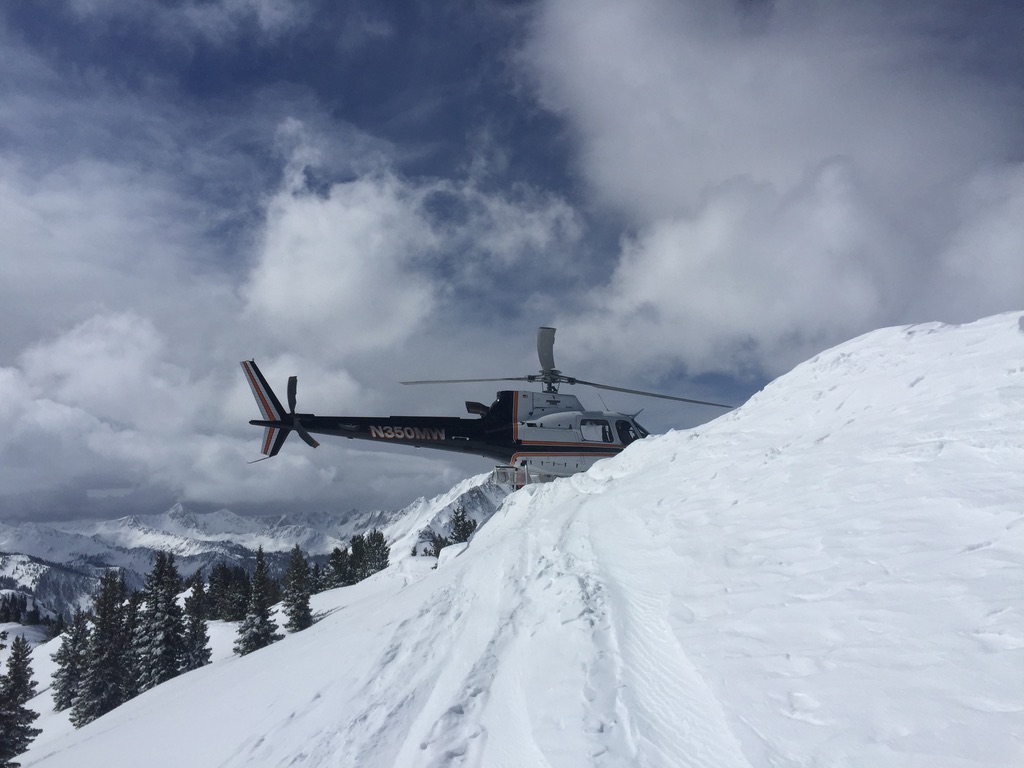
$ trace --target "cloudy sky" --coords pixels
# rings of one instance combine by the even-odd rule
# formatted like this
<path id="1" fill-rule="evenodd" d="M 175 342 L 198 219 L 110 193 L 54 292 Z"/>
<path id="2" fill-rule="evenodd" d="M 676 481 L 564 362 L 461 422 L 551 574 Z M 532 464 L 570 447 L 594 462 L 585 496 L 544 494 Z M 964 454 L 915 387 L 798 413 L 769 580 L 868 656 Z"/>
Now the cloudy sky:
<path id="1" fill-rule="evenodd" d="M 239 512 L 396 507 L 490 467 L 488 460 L 325 439 L 315 452 L 293 438 L 279 457 L 258 464 L 257 413 L 237 361 L 254 356 L 282 395 L 288 375 L 299 375 L 299 410 L 326 415 L 462 414 L 464 399 L 491 401 L 496 386 L 401 387 L 400 379 L 520 375 L 536 371 L 535 327 L 557 326 L 556 361 L 572 375 L 613 384 L 736 403 L 817 351 L 876 327 L 932 320 L 960 322 L 1024 307 L 1024 11 L 1018 2 L 663 1 L 333 0 L 6 0 L 0 11 L 0 362 L 0 520 L 155 513 L 180 500 L 200 510 L 227 506 Z M 699 424 L 715 411 L 603 393 L 608 409 L 636 412 L 653 431 Z M 603 408 L 599 394 L 582 390 L 584 403 Z"/>

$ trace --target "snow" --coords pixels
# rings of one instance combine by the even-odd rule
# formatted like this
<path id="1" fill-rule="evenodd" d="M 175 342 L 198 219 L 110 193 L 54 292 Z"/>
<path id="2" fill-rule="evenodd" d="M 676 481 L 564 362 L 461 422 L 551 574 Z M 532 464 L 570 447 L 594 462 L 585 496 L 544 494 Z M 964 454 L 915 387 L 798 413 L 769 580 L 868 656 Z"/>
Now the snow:
<path id="1" fill-rule="evenodd" d="M 229 624 L 213 630 L 216 663 L 159 686 L 80 730 L 64 729 L 53 714 L 21 764 L 41 767 L 366 766 L 863 766 L 971 768 L 1024 766 L 1024 316 L 1018 311 L 963 326 L 926 325 L 877 331 L 821 354 L 773 383 L 740 409 L 700 428 L 644 440 L 585 474 L 516 492 L 463 548 L 438 560 L 407 557 L 358 585 L 314 596 L 317 625 L 242 659 L 222 650 L 231 641 Z M 424 521 L 405 519 L 388 537 L 405 539 Z"/>
<path id="2" fill-rule="evenodd" d="M 33 561 L 25 555 L 0 553 L 0 576 L 11 578 L 20 584 L 33 588 L 37 585 L 40 577 L 47 567 Z"/>
<path id="3" fill-rule="evenodd" d="M 42 624 L 32 625 L 24 625 L 13 622 L 0 622 L 0 633 L 6 632 L 7 636 L 4 648 L 0 649 L 0 664 L 5 665 L 10 653 L 10 644 L 16 637 L 21 636 L 33 647 L 45 642 L 48 628 Z M 6 671 L 6 665 L 3 670 Z"/>

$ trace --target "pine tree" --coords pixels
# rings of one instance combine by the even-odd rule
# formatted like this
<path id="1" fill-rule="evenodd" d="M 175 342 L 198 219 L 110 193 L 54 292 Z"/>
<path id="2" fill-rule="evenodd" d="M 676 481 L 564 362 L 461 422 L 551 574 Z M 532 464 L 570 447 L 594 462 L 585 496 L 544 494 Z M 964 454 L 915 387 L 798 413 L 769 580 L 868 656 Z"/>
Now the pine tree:
<path id="1" fill-rule="evenodd" d="M 349 565 L 350 557 L 348 548 L 343 548 L 335 547 L 330 556 L 329 561 L 330 576 L 329 579 L 331 587 L 337 587 L 344 586 L 349 584 L 350 570 Z"/>
<path id="2" fill-rule="evenodd" d="M 385 569 L 389 563 L 390 548 L 387 544 L 383 533 L 379 530 L 375 529 L 366 536 L 364 573 L 367 576 Z"/>
<path id="3" fill-rule="evenodd" d="M 215 564 L 211 570 L 207 594 L 207 598 L 210 606 L 210 616 L 217 619 L 228 620 L 227 616 L 231 611 L 231 569 L 224 561 Z"/>
<path id="4" fill-rule="evenodd" d="M 281 602 L 283 598 L 283 594 L 281 582 L 275 578 L 271 577 L 268 569 L 267 590 L 267 601 L 268 605 L 272 605 Z"/>
<path id="5" fill-rule="evenodd" d="M 0 682 L 3 692 L 11 697 L 11 700 L 18 704 L 25 704 L 31 699 L 38 684 L 31 678 L 30 657 L 31 647 L 23 635 L 17 635 L 11 643 L 11 650 L 8 660 L 8 670 Z"/>
<path id="6" fill-rule="evenodd" d="M 80 727 L 120 705 L 129 698 L 133 686 L 130 677 L 131 670 L 128 664 L 129 643 L 125 634 L 124 620 L 126 613 L 124 605 L 126 598 L 124 581 L 113 571 L 108 571 L 101 577 L 99 589 L 93 603 L 93 627 L 90 633 L 86 664 L 79 688 L 79 694 L 73 702 L 70 718 L 75 727 Z"/>
<path id="7" fill-rule="evenodd" d="M 211 658 L 211 650 L 208 646 L 209 641 L 208 628 L 206 618 L 208 603 L 203 582 L 201 578 L 192 582 L 192 592 L 185 601 L 185 629 L 183 671 L 190 671 L 201 667 L 209 663 Z"/>
<path id="8" fill-rule="evenodd" d="M 245 655 L 281 639 L 282 635 L 276 633 L 277 626 L 270 617 L 270 607 L 268 596 L 270 582 L 262 546 L 257 551 L 256 564 L 251 584 L 251 594 L 247 613 L 239 627 L 234 648 L 236 654 Z"/>
<path id="9" fill-rule="evenodd" d="M 137 665 L 137 691 L 141 693 L 180 674 L 184 663 L 185 649 L 184 637 L 185 631 L 183 612 L 176 598 L 182 584 L 172 554 L 158 551 L 153 569 L 147 577 L 143 591 L 143 601 L 139 617 L 138 629 L 134 636 L 133 648 Z"/>
<path id="10" fill-rule="evenodd" d="M 58 638 L 66 631 L 67 627 L 66 621 L 63 612 L 56 614 L 56 619 L 50 623 L 46 636 L 47 640 L 52 640 Z"/>
<path id="11" fill-rule="evenodd" d="M 240 621 L 245 617 L 249 603 L 251 586 L 249 576 L 245 569 L 240 566 L 230 566 L 222 562 L 215 565 L 211 571 L 208 590 L 209 618 L 231 621 Z"/>
<path id="12" fill-rule="evenodd" d="M 51 657 L 58 667 L 53 676 L 52 688 L 55 711 L 62 711 L 72 706 L 78 690 L 86 665 L 89 642 L 89 628 L 87 614 L 79 608 L 75 613 L 58 650 Z"/>
<path id="13" fill-rule="evenodd" d="M 299 545 L 297 543 L 291 551 L 289 565 L 285 575 L 283 599 L 285 615 L 289 618 L 284 627 L 293 632 L 301 631 L 312 625 L 313 621 L 310 606 L 310 599 L 311 591 L 310 586 L 309 565 Z"/>
<path id="14" fill-rule="evenodd" d="M 454 511 L 451 522 L 451 539 L 453 543 L 467 542 L 477 526 L 477 521 L 468 517 L 463 506 L 459 504 Z"/>
<path id="15" fill-rule="evenodd" d="M 228 601 L 225 615 L 221 617 L 229 621 L 240 621 L 245 617 L 251 597 L 252 586 L 250 576 L 242 566 L 235 566 L 229 570 Z"/>
<path id="16" fill-rule="evenodd" d="M 17 636 L 11 644 L 7 673 L 0 678 L 0 768 L 16 768 L 19 764 L 12 761 L 14 757 L 25 751 L 31 742 L 41 731 L 31 726 L 39 714 L 24 706 L 32 697 L 36 684 L 32 679 L 32 673 L 30 665 L 30 646 L 23 636 Z"/>
<path id="17" fill-rule="evenodd" d="M 202 584 L 205 592 L 205 580 L 202 567 L 183 580 L 183 592 L 193 588 L 198 584 Z"/>
<path id="18" fill-rule="evenodd" d="M 129 595 L 122 603 L 122 636 L 124 640 L 124 702 L 139 694 L 142 690 L 139 684 L 141 672 L 141 654 L 135 643 L 136 639 L 139 635 L 141 623 L 141 612 L 144 596 L 142 592 L 136 591 Z"/>
<path id="19" fill-rule="evenodd" d="M 366 571 L 366 542 L 362 534 L 354 535 L 350 540 L 349 567 L 347 585 L 355 584 L 360 581 L 368 575 Z"/>
<path id="20" fill-rule="evenodd" d="M 313 563 L 310 569 L 310 575 L 309 584 L 311 594 L 316 594 L 323 591 L 326 587 L 324 579 L 324 571 L 319 563 Z"/>
<path id="21" fill-rule="evenodd" d="M 452 540 L 431 530 L 430 533 L 430 547 L 427 551 L 428 556 L 438 557 L 440 552 L 443 548 L 452 544 Z"/>

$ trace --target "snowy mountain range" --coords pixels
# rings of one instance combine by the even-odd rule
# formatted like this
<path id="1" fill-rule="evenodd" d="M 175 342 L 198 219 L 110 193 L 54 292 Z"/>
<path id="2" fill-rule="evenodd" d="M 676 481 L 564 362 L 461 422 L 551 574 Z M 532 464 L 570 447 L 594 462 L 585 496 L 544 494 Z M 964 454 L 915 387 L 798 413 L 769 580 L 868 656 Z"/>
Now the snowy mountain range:
<path id="1" fill-rule="evenodd" d="M 468 766 L 652 766 L 670 768 L 748 768 L 765 766 L 991 768 L 1024 766 L 1024 313 L 1017 311 L 962 326 L 934 324 L 879 330 L 823 353 L 772 383 L 741 408 L 697 429 L 644 439 L 584 474 L 515 492 L 462 546 L 445 549 L 439 561 L 410 554 L 418 530 L 439 517 L 458 492 L 407 511 L 384 528 L 394 552 L 391 567 L 356 585 L 315 595 L 318 624 L 248 656 L 230 655 L 231 626 L 211 627 L 215 663 L 153 689 L 77 731 L 52 710 L 47 689 L 54 643 L 38 647 L 32 661 L 42 690 L 33 701 L 44 732 L 20 760 L 26 768 L 307 766 L 413 767 Z"/>
<path id="2" fill-rule="evenodd" d="M 288 552 L 298 543 L 308 555 L 325 557 L 336 547 L 345 547 L 353 535 L 408 519 L 423 520 L 422 527 L 409 534 L 422 535 L 433 525 L 440 533 L 451 509 L 434 508 L 431 502 L 421 498 L 405 509 L 389 511 L 326 513 L 291 513 L 279 516 L 246 518 L 225 509 L 199 515 L 178 504 L 161 514 L 132 516 L 106 521 L 0 524 L 0 575 L 12 578 L 20 588 L 32 591 L 41 603 L 56 612 L 71 613 L 77 605 L 87 608 L 102 571 L 108 567 L 124 568 L 130 585 L 139 588 L 158 550 L 174 554 L 178 571 L 185 577 L 204 567 L 208 571 L 217 561 L 252 566 L 257 548 L 263 546 L 272 572 L 285 569 Z M 492 514 L 507 492 L 484 475 L 463 486 L 449 505 L 462 504 L 468 515 L 481 522 Z M 424 520 L 424 509 L 433 509 L 433 515 Z"/>

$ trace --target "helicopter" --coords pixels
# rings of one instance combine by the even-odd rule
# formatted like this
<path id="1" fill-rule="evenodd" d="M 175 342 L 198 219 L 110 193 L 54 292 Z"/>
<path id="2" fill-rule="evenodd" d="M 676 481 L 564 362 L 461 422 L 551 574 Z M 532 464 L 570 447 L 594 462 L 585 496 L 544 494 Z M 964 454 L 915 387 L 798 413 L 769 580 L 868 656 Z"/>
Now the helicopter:
<path id="1" fill-rule="evenodd" d="M 514 377 L 404 381 L 404 385 L 522 381 L 541 384 L 541 391 L 500 390 L 491 406 L 466 400 L 466 411 L 474 418 L 415 416 L 319 416 L 309 413 L 296 413 L 297 376 L 288 378 L 286 412 L 254 360 L 240 362 L 263 418 L 249 422 L 264 429 L 261 447 L 264 459 L 276 456 L 293 430 L 311 448 L 319 445 L 313 434 L 327 435 L 478 455 L 502 462 L 494 471 L 498 479 L 520 486 L 569 476 L 590 468 L 597 460 L 616 455 L 628 445 L 650 434 L 636 421 L 636 414 L 586 410 L 575 395 L 559 393 L 561 383 L 729 409 L 730 405 L 603 384 L 567 376 L 555 367 L 553 348 L 556 328 L 541 326 L 537 334 L 537 350 L 541 368 L 538 374 Z"/>

